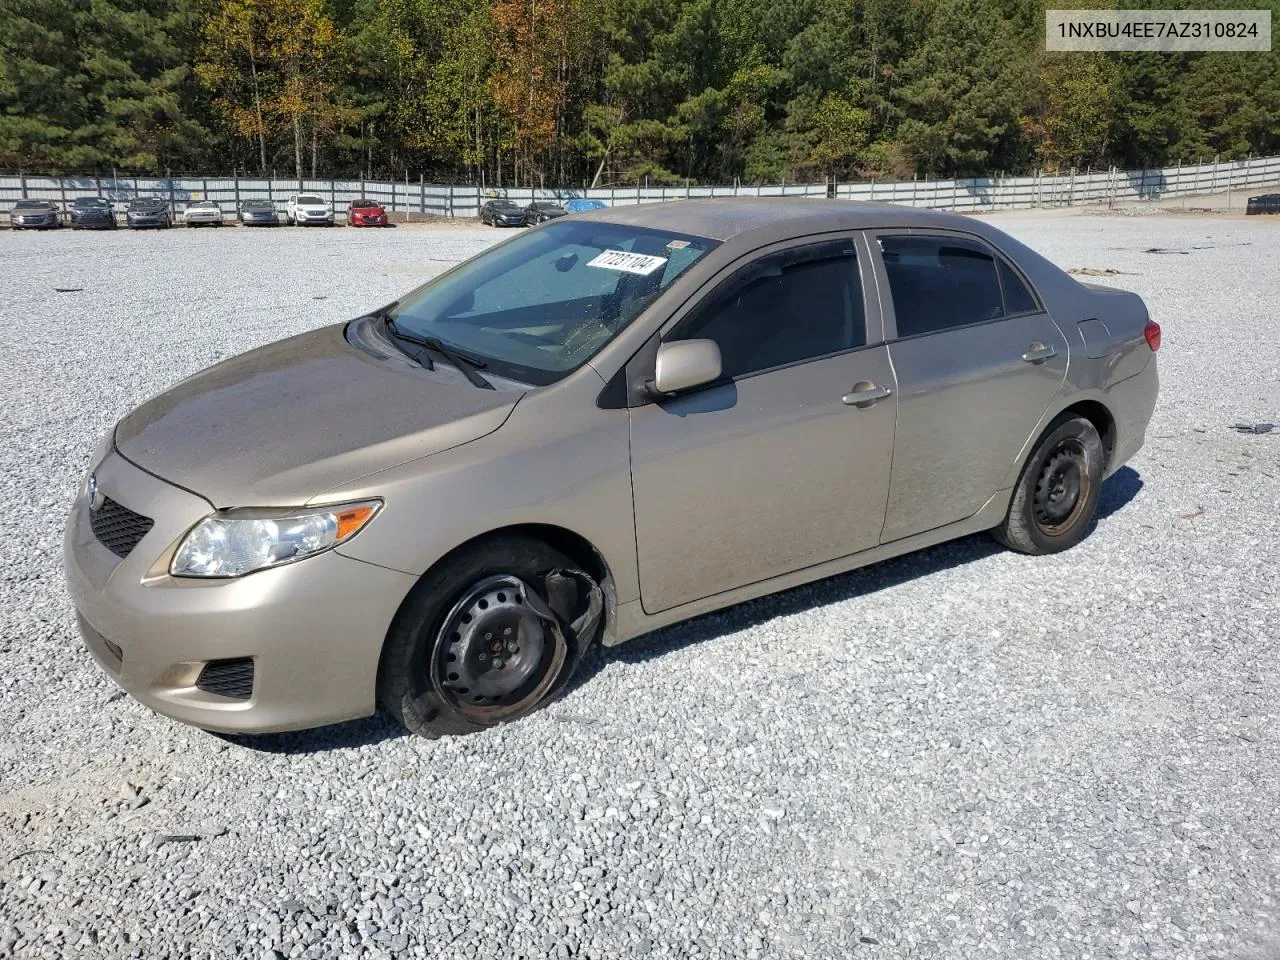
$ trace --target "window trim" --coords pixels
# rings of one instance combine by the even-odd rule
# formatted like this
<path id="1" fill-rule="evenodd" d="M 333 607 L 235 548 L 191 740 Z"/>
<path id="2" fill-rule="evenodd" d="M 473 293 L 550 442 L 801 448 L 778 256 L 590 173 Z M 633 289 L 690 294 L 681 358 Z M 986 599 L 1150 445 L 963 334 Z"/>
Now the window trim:
<path id="1" fill-rule="evenodd" d="M 881 292 L 881 307 L 885 343 L 892 344 L 1022 318 L 1048 315 L 1043 299 L 1024 272 L 1011 260 L 984 238 L 976 234 L 944 228 L 913 228 L 877 228 L 866 231 L 866 244 L 873 258 L 878 288 Z M 888 278 L 887 270 L 878 241 L 884 237 L 905 237 L 925 238 L 934 237 L 962 239 L 974 243 L 987 251 L 995 262 L 1003 261 L 1023 282 L 1037 304 L 1037 309 L 1015 313 L 1005 313 L 1000 317 L 966 323 L 904 336 L 898 336 L 896 308 Z M 1002 310 L 1006 304 L 1003 281 L 997 268 L 996 275 L 1001 294 Z"/>
<path id="2" fill-rule="evenodd" d="M 880 346 L 884 343 L 884 326 L 879 299 L 871 297 L 873 278 L 868 261 L 869 250 L 862 230 L 843 229 L 790 238 L 760 247 L 745 253 L 726 265 L 689 297 L 661 326 L 656 335 L 657 345 L 678 339 L 675 335 L 683 324 L 738 274 L 757 261 L 777 253 L 844 240 L 849 240 L 857 269 L 857 278 L 862 291 L 865 342 L 861 345 L 759 369 L 733 377 L 723 377 L 705 386 L 709 387 L 748 380 L 754 377 Z M 636 357 L 645 353 L 644 347 Z"/>

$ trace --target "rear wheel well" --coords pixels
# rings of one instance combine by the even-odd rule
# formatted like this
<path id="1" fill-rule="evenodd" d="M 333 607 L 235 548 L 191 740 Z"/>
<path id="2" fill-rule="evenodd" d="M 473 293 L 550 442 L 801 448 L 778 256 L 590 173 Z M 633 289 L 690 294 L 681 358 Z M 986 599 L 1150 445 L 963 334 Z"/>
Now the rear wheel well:
<path id="1" fill-rule="evenodd" d="M 1115 422 L 1110 412 L 1104 404 L 1095 400 L 1084 400 L 1071 405 L 1065 409 L 1062 413 L 1072 413 L 1083 417 L 1091 423 L 1097 431 L 1102 441 L 1109 465 L 1114 448 L 1115 440 Z"/>

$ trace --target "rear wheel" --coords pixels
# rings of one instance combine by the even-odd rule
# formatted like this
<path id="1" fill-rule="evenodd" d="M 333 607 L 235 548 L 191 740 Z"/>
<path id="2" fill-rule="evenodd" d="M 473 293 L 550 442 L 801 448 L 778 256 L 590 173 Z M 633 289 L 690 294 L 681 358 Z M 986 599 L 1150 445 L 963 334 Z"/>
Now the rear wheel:
<path id="1" fill-rule="evenodd" d="M 1096 428 L 1085 418 L 1067 412 L 1053 421 L 1042 436 L 1025 465 L 1014 492 L 1006 519 L 991 532 L 1000 542 L 1014 550 L 1030 554 L 1056 553 L 1073 546 L 1083 538 L 1094 518 L 1106 463 L 1106 451 Z"/>
<path id="2" fill-rule="evenodd" d="M 396 616 L 383 651 L 379 673 L 379 702 L 412 732 L 429 737 L 470 733 L 528 714 L 561 693 L 603 624 L 603 597 L 598 585 L 568 557 L 538 540 L 521 536 L 489 537 L 459 550 L 419 581 Z"/>

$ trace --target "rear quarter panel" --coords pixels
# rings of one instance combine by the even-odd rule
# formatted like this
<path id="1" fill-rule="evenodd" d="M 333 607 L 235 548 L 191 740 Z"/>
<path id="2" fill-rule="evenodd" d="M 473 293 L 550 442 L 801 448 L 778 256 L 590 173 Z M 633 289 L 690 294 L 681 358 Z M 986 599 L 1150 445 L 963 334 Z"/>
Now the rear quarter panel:
<path id="1" fill-rule="evenodd" d="M 973 220 L 971 229 L 998 247 L 1024 271 L 1044 301 L 1047 310 L 1069 343 L 1069 360 L 1066 378 L 1059 396 L 1029 436 L 1016 467 L 1007 478 L 1006 487 L 1013 487 L 1029 450 L 1050 422 L 1066 409 L 1087 400 L 1102 404 L 1113 417 L 1115 430 L 1107 472 L 1111 474 L 1140 448 L 1158 395 L 1158 378 L 1155 355 L 1147 344 L 1143 332 L 1150 314 L 1140 296 L 1121 289 L 1079 282 L 1048 259 L 990 224 Z"/>

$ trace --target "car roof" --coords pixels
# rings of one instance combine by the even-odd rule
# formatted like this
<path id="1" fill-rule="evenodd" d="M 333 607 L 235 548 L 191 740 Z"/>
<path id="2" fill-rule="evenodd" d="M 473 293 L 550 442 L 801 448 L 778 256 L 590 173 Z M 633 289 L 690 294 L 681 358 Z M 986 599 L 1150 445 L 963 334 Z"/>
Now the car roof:
<path id="1" fill-rule="evenodd" d="M 664 230 L 726 241 L 746 233 L 767 228 L 780 237 L 843 229 L 871 229 L 894 226 L 918 226 L 956 229 L 970 222 L 953 214 L 888 204 L 869 203 L 860 201 L 777 197 L 773 198 L 704 198 L 607 208 L 586 212 L 583 217 L 633 226 Z"/>

